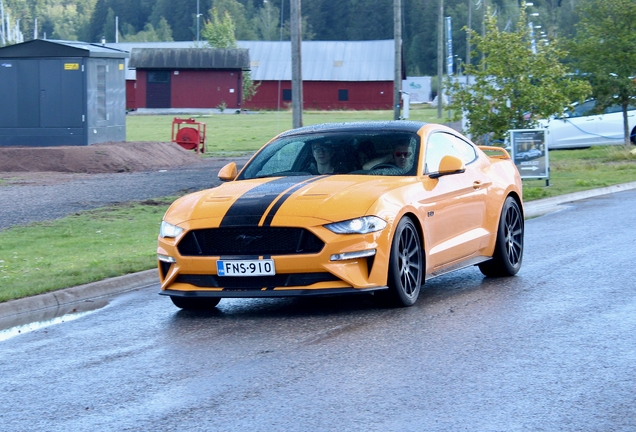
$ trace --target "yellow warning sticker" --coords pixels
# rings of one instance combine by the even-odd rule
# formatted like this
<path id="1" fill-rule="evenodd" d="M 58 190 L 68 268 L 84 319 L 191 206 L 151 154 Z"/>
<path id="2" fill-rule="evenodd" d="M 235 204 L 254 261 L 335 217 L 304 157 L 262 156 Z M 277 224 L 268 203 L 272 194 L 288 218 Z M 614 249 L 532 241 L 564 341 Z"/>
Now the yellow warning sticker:
<path id="1" fill-rule="evenodd" d="M 125 64 L 121 63 L 119 65 L 119 70 L 124 70 L 124 65 Z"/>
<path id="2" fill-rule="evenodd" d="M 64 66 L 64 70 L 79 70 L 79 64 L 77 63 L 65 63 Z"/>

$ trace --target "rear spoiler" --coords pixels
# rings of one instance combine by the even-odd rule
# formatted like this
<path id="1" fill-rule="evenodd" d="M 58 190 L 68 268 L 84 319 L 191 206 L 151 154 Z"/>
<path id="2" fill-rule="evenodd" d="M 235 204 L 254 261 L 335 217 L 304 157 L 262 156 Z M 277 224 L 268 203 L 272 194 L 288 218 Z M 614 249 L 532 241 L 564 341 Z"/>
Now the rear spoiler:
<path id="1" fill-rule="evenodd" d="M 489 146 L 478 146 L 478 148 L 485 152 L 489 158 L 503 159 L 512 159 L 507 151 L 507 150 L 501 147 Z"/>

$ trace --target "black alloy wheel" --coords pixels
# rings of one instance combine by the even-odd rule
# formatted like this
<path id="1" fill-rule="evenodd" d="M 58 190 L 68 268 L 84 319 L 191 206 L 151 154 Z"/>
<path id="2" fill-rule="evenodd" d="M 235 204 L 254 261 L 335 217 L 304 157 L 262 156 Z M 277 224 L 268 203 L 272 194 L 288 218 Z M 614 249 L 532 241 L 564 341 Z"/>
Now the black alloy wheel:
<path id="1" fill-rule="evenodd" d="M 424 268 L 423 252 L 418 232 L 413 223 L 407 216 L 399 221 L 393 238 L 389 265 L 388 282 L 389 290 L 381 294 L 385 297 L 383 302 L 390 306 L 396 306 L 400 307 L 413 305 L 418 298 L 423 280 Z"/>
<path id="2" fill-rule="evenodd" d="M 522 264 L 524 241 L 524 221 L 522 212 L 516 200 L 512 197 L 508 195 L 503 207 L 499 223 L 495 248 L 492 260 L 479 264 L 479 268 L 484 275 L 493 277 L 506 276 L 513 276 L 518 272 Z"/>

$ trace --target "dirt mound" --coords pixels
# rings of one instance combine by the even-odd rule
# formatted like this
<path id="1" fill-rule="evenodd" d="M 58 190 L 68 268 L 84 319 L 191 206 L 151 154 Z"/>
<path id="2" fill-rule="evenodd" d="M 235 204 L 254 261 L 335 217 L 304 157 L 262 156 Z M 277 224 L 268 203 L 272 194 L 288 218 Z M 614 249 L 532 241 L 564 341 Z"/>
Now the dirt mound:
<path id="1" fill-rule="evenodd" d="M 38 147 L 0 147 L 0 172 L 9 172 L 13 173 L 28 172 L 84 173 L 88 174 L 145 171 L 170 168 L 179 166 L 195 164 L 201 162 L 201 156 L 187 150 L 172 142 L 113 142 L 82 146 Z"/>

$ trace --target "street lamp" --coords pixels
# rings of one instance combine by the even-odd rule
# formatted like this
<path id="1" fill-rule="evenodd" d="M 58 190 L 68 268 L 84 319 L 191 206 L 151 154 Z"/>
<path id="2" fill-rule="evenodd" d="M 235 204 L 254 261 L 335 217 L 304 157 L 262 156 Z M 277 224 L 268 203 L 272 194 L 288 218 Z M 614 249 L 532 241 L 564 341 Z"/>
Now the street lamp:
<path id="1" fill-rule="evenodd" d="M 197 40 L 197 48 L 199 45 L 200 37 L 199 18 L 201 15 L 199 12 L 199 0 L 197 0 L 197 11 L 196 16 Z"/>
<path id="2" fill-rule="evenodd" d="M 533 54 L 536 54 L 537 52 L 535 37 L 534 33 L 534 29 L 540 29 L 541 25 L 535 26 L 531 20 L 528 24 L 531 42 L 531 49 Z M 534 17 L 538 17 L 540 13 L 536 12 L 533 12 L 529 14 L 529 16 Z M 530 7 L 534 6 L 534 3 L 530 2 L 526 2 L 524 7 Z"/>

